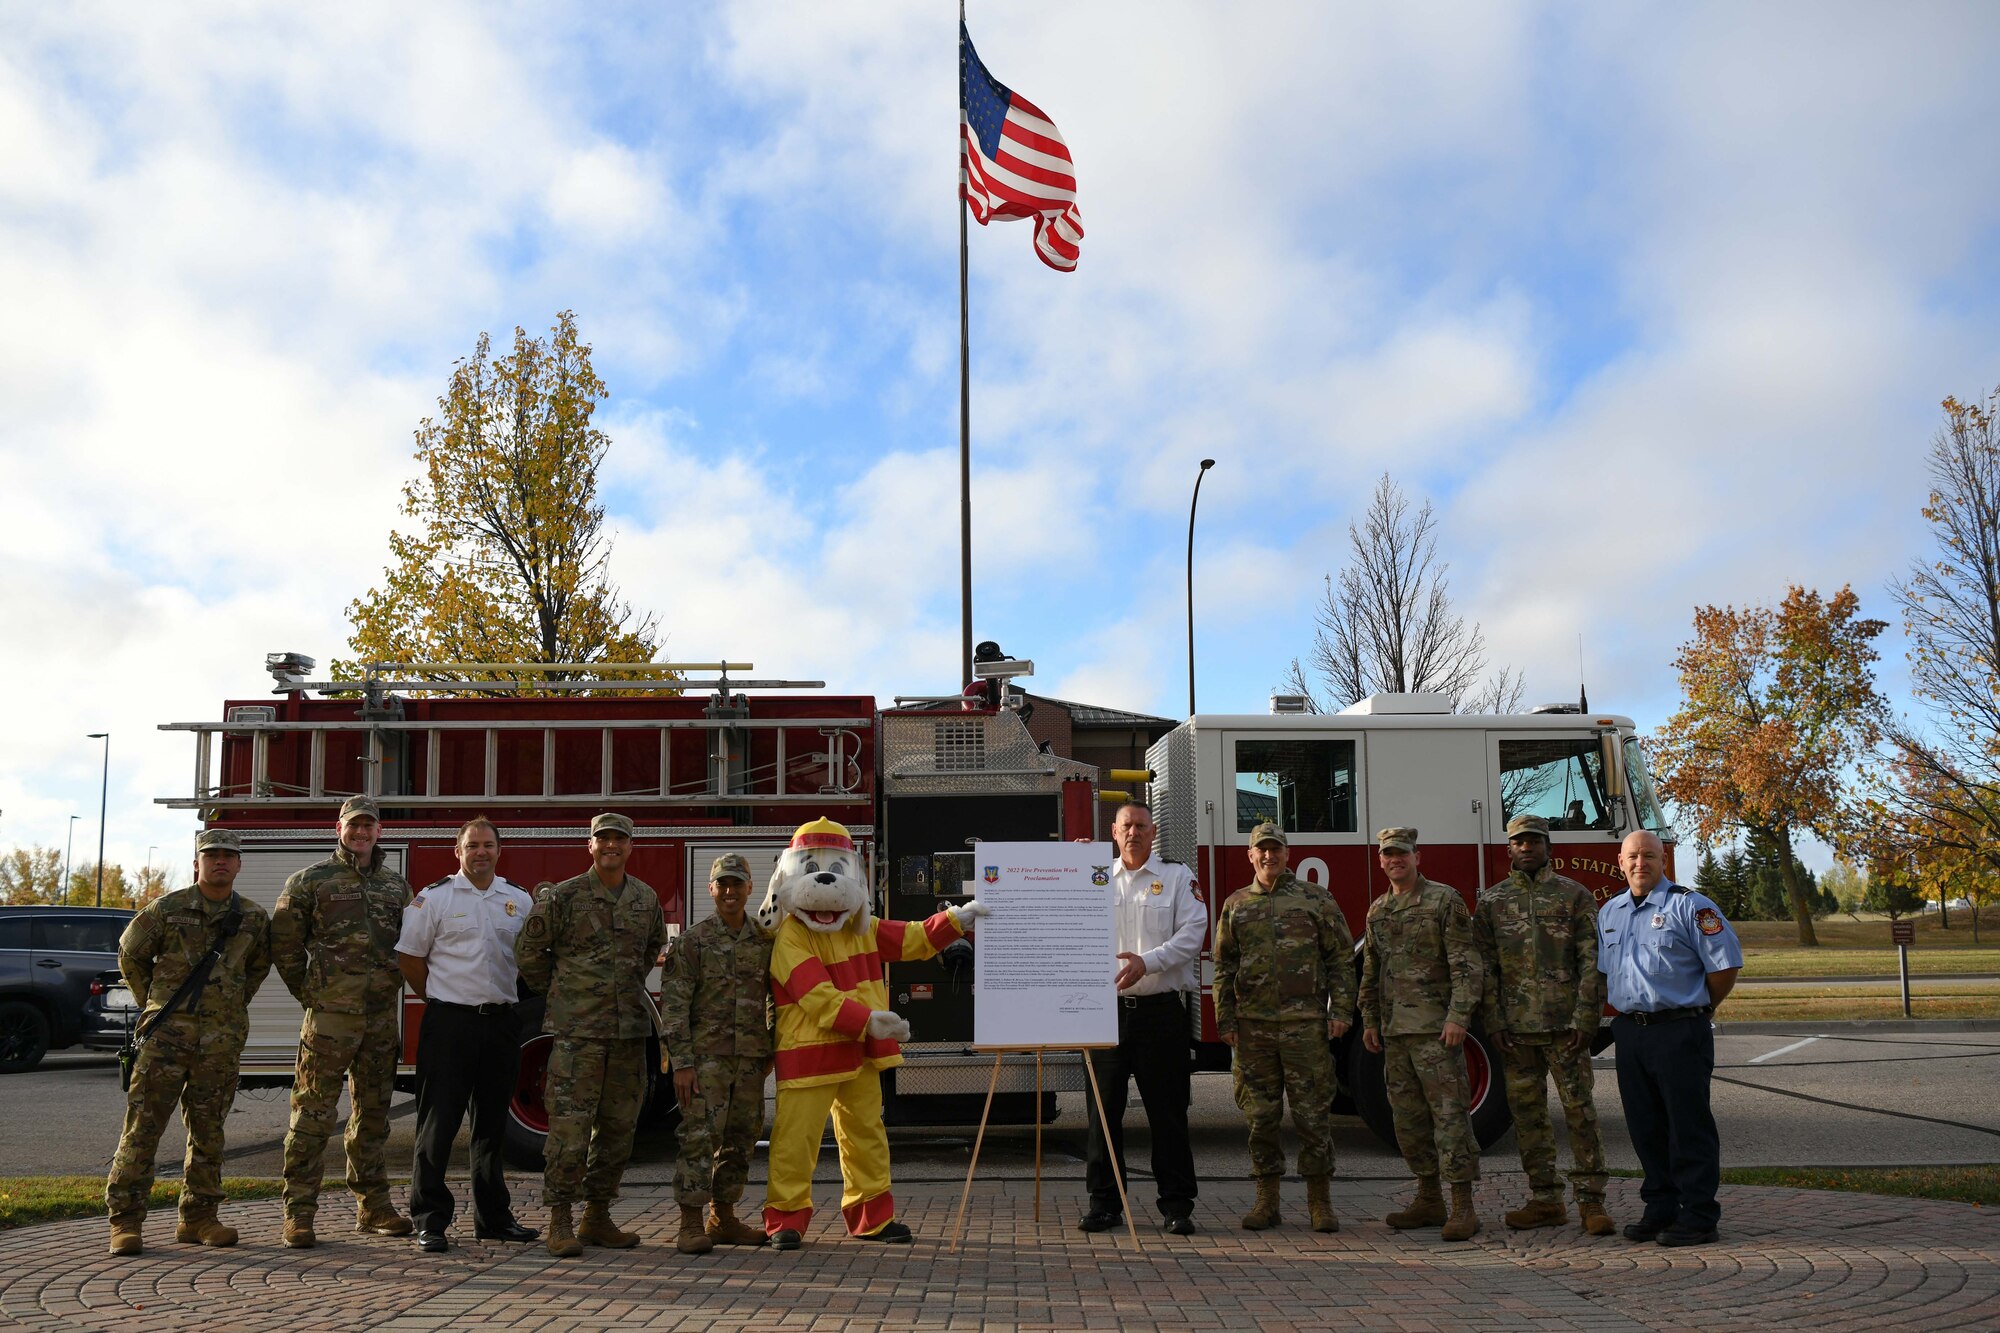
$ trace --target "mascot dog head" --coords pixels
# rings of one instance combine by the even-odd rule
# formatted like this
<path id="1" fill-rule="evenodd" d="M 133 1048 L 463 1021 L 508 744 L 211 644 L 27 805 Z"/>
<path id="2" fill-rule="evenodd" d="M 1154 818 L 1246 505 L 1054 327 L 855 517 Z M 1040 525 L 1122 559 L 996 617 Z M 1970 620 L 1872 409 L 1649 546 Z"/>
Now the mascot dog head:
<path id="1" fill-rule="evenodd" d="M 787 916 L 796 917 L 807 929 L 824 933 L 865 929 L 871 916 L 861 862 L 849 833 L 843 826 L 824 818 L 799 826 L 788 849 L 780 856 L 757 915 L 766 930 L 776 930 Z"/>

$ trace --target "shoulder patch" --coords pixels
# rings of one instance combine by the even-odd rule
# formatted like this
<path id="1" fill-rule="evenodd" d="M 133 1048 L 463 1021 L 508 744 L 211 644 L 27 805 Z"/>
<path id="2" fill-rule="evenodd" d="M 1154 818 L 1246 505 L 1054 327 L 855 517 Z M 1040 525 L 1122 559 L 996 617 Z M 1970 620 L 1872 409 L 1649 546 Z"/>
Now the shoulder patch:
<path id="1" fill-rule="evenodd" d="M 1209 900 L 1198 878 L 1191 876 L 1189 883 L 1192 895 L 1196 901 L 1205 905 Z"/>
<path id="2" fill-rule="evenodd" d="M 1719 912 L 1715 908 L 1703 907 L 1695 913 L 1695 923 L 1703 935 L 1718 935 L 1725 929 L 1725 923 Z"/>

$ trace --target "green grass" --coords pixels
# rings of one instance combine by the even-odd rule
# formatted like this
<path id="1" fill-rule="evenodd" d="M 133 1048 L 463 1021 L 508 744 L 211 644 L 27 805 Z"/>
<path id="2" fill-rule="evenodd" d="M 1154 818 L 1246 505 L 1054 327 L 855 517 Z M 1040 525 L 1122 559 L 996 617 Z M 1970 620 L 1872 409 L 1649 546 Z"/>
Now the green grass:
<path id="1" fill-rule="evenodd" d="M 97 1176 L 58 1176 L 50 1177 L 0 1177 L 0 1230 L 72 1218 L 104 1215 L 104 1178 Z M 282 1181 L 259 1179 L 226 1179 L 222 1185 L 230 1201 L 278 1197 L 282 1191 Z M 149 1207 L 151 1211 L 170 1212 L 177 1207 L 180 1190 L 179 1181 L 162 1181 L 153 1185 Z"/>
<path id="2" fill-rule="evenodd" d="M 1898 952 L 1890 940 L 1890 922 L 1886 916 L 1864 913 L 1858 920 L 1842 914 L 1815 922 L 1819 947 L 1800 947 L 1794 922 L 1735 922 L 1745 955 L 1744 980 L 1821 976 L 1896 976 L 1898 969 Z M 2000 920 L 1988 913 L 1982 921 L 1981 940 L 1974 945 L 1969 912 L 1955 912 L 1951 930 L 1944 929 L 1934 913 L 1913 919 L 1917 932 L 1909 953 L 1912 977 L 2000 973 Z"/>
<path id="3" fill-rule="evenodd" d="M 1740 985 L 1723 1004 L 1716 1017 L 1721 1023 L 1900 1020 L 1904 1017 L 1898 987 L 1873 983 L 1835 987 L 1795 986 L 1787 987 Z M 2000 988 L 1993 983 L 1958 983 L 1925 981 L 1912 983 L 1911 1018 L 1949 1020 L 2000 1019 Z"/>
<path id="4" fill-rule="evenodd" d="M 1881 1168 L 1785 1167 L 1725 1168 L 1720 1175 L 1723 1183 L 1878 1194 L 1971 1203 L 1977 1206 L 2000 1205 L 2000 1166 L 1941 1166 Z M 1636 1178 L 1640 1172 L 1620 1170 L 1610 1174 Z"/>

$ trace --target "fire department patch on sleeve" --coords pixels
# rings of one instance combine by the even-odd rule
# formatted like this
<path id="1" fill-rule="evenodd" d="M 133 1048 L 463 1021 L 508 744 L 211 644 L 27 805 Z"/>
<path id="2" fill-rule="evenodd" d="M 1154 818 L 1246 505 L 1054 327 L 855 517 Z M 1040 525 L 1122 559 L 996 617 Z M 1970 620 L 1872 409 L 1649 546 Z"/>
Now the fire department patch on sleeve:
<path id="1" fill-rule="evenodd" d="M 1192 895 L 1196 901 L 1205 905 L 1208 901 L 1205 892 L 1198 879 L 1191 877 L 1189 882 Z"/>
<path id="2" fill-rule="evenodd" d="M 1698 910 L 1695 917 L 1696 926 L 1705 935 L 1717 935 L 1723 931 L 1725 924 L 1719 912 L 1713 908 L 1705 907 Z"/>

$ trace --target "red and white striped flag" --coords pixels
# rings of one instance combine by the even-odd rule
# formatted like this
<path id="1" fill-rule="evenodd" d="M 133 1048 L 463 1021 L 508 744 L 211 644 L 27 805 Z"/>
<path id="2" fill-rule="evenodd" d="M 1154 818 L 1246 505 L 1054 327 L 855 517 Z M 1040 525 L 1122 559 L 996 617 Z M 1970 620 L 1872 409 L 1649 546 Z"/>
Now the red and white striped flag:
<path id="1" fill-rule="evenodd" d="M 961 37 L 962 195 L 981 226 L 994 219 L 1033 219 L 1035 252 L 1047 265 L 1060 271 L 1073 271 L 1077 264 L 1083 230 L 1075 200 L 1075 181 L 1071 156 L 1057 128 L 1038 108 L 994 79 L 979 59 L 962 22 Z"/>

